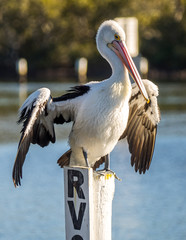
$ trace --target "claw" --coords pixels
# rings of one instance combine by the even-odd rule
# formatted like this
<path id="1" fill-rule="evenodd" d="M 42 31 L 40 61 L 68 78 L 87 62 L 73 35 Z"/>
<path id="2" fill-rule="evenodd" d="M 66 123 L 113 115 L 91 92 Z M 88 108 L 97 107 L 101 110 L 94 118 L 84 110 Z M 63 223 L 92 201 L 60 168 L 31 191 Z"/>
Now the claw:
<path id="1" fill-rule="evenodd" d="M 99 175 L 104 176 L 104 173 L 101 173 L 105 170 L 100 170 L 96 171 L 94 170 L 95 173 Z"/>
<path id="2" fill-rule="evenodd" d="M 117 176 L 115 172 L 109 169 L 105 169 L 101 170 L 95 171 L 96 173 L 102 176 L 105 176 L 106 172 L 108 175 L 109 173 L 114 176 L 117 180 L 121 181 L 121 179 Z"/>
<path id="3" fill-rule="evenodd" d="M 107 172 L 111 172 L 117 180 L 122 181 L 122 179 L 121 179 L 117 176 L 115 172 L 109 169 L 110 170 L 106 170 Z"/>

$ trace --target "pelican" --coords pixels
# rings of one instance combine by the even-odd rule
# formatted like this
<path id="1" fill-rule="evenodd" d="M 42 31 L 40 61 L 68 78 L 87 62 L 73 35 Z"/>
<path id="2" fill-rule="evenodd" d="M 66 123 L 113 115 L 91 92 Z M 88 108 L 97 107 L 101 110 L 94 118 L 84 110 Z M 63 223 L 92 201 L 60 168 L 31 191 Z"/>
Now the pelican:
<path id="1" fill-rule="evenodd" d="M 131 164 L 135 166 L 135 172 L 143 173 L 149 168 L 154 150 L 157 128 L 160 119 L 160 115 L 157 101 L 158 91 L 158 87 L 149 80 L 142 80 L 128 51 L 125 41 L 125 33 L 118 23 L 112 20 L 107 20 L 101 24 L 98 30 L 96 38 L 97 48 L 99 52 L 109 63 L 112 69 L 112 74 L 108 79 L 98 82 L 90 82 L 86 84 L 73 87 L 61 97 L 53 98 L 49 89 L 45 88 L 39 89 L 30 95 L 25 101 L 19 111 L 20 116 L 18 122 L 24 124 L 21 132 L 21 136 L 13 169 L 13 181 L 15 186 L 21 185 L 22 169 L 30 144 L 37 144 L 43 147 L 47 146 L 50 142 L 55 143 L 56 139 L 55 137 L 54 124 L 63 124 L 72 121 L 73 123 L 69 138 L 70 149 L 60 158 L 58 162 L 61 167 L 65 165 L 76 166 L 96 167 L 105 162 L 105 170 L 110 170 L 110 160 L 109 155 L 120 139 L 127 138 L 130 154 L 131 152 Z M 129 74 L 133 77 L 134 83 L 131 85 Z"/>

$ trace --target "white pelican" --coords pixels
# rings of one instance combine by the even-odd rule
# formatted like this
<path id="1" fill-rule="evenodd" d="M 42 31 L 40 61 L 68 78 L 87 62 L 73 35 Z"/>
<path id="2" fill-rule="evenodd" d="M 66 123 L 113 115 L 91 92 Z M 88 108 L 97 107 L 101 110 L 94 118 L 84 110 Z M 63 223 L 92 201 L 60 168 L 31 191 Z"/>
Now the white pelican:
<path id="1" fill-rule="evenodd" d="M 112 73 L 111 77 L 103 81 L 97 82 L 92 82 L 82 85 L 74 87 L 65 94 L 57 98 L 52 98 L 50 90 L 46 88 L 41 88 L 30 95 L 26 100 L 20 109 L 20 117 L 18 122 L 23 124 L 20 140 L 13 170 L 13 180 L 15 186 L 21 185 L 22 171 L 22 167 L 27 153 L 29 149 L 30 143 L 38 144 L 42 147 L 47 146 L 50 142 L 55 143 L 55 138 L 54 123 L 58 124 L 73 121 L 73 125 L 69 137 L 69 144 L 71 148 L 58 162 L 60 166 L 67 164 L 74 165 L 94 167 L 96 162 L 100 163 L 104 157 L 105 165 L 105 169 L 109 171 L 109 155 L 117 143 L 122 138 L 127 137 L 130 153 L 131 151 L 131 164 L 135 166 L 135 170 L 144 173 L 149 168 L 154 149 L 157 127 L 160 120 L 159 109 L 157 103 L 158 87 L 151 82 L 147 80 L 142 81 L 136 68 L 130 56 L 125 43 L 125 34 L 122 28 L 114 20 L 108 20 L 101 24 L 96 37 L 97 48 L 100 53 L 110 64 L 112 69 Z M 128 73 L 129 72 L 135 82 L 132 86 L 131 84 Z"/>

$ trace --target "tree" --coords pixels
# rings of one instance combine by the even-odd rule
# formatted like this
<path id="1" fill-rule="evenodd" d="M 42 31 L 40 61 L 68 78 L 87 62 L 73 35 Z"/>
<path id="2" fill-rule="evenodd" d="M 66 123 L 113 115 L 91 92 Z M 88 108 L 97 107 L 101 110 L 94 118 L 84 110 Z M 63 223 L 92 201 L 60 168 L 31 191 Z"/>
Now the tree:
<path id="1" fill-rule="evenodd" d="M 76 58 L 82 56 L 86 57 L 90 60 L 98 59 L 98 54 L 95 45 L 95 38 L 97 29 L 101 22 L 107 19 L 113 19 L 116 17 L 121 17 L 136 16 L 139 21 L 140 45 L 140 50 L 143 55 L 147 57 L 152 67 L 155 68 L 172 69 L 173 68 L 180 69 L 184 68 L 184 62 L 186 61 L 185 46 L 186 22 L 184 11 L 186 4 L 186 0 L 153 0 L 149 1 L 145 0 L 109 0 L 65 0 L 61 1 L 55 0 L 0 0 L 0 69 L 10 68 L 14 69 L 16 60 L 21 57 L 25 57 L 28 61 L 30 70 L 35 70 L 41 68 L 49 68 L 64 65 L 72 66 Z"/>

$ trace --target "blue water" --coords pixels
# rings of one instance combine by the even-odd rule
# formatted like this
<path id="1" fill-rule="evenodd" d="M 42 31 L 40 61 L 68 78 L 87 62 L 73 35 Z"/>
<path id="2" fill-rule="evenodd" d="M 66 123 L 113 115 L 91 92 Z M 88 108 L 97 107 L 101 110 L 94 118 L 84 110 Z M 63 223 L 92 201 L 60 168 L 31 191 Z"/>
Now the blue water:
<path id="1" fill-rule="evenodd" d="M 111 167 L 123 181 L 120 182 L 116 180 L 116 186 L 113 204 L 112 233 L 114 239 L 121 240 L 125 239 L 130 240 L 178 240 L 186 239 L 186 190 L 185 192 L 186 181 L 186 112 L 182 111 L 163 111 L 161 123 L 159 127 L 154 156 L 150 169 L 145 175 L 138 175 L 130 165 L 130 154 L 129 154 L 126 141 L 121 141 L 111 154 Z M 68 149 L 67 140 L 62 138 L 59 132 L 58 142 L 43 149 L 37 146 L 31 146 L 24 165 L 22 186 L 15 189 L 11 178 L 12 170 L 17 148 L 18 135 L 10 136 L 8 141 L 1 136 L 0 141 L 0 234 L 0 239 L 5 240 L 42 240 L 65 239 L 64 212 L 63 177 L 63 170 L 59 168 L 56 162 L 58 158 L 64 151 Z M 7 124 L 12 121 L 13 127 L 15 132 L 21 130 L 13 123 L 16 118 L 16 114 L 11 112 L 10 116 L 6 114 Z M 2 116 L 3 129 L 9 130 L 5 125 L 6 122 Z"/>

